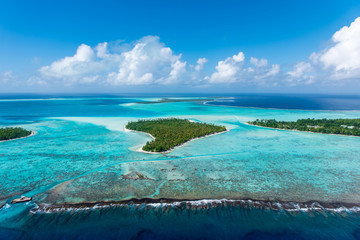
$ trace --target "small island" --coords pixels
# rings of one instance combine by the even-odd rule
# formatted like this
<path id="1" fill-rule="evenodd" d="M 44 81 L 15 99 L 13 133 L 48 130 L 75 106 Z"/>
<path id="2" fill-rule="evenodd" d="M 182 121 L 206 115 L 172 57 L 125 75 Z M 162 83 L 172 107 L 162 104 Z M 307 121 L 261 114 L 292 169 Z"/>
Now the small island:
<path id="1" fill-rule="evenodd" d="M 290 130 L 294 130 L 312 132 L 316 133 L 333 134 L 349 135 L 356 136 L 360 136 L 360 119 L 313 119 L 307 118 L 309 119 L 300 119 L 296 121 L 277 121 L 273 119 L 266 120 L 262 119 L 261 120 L 257 119 L 254 121 L 247 122 L 248 124 L 265 127 L 272 128 Z"/>
<path id="2" fill-rule="evenodd" d="M 161 118 L 163 119 L 143 120 L 139 120 L 135 122 L 130 122 L 126 125 L 126 129 L 143 132 L 147 133 L 151 135 L 155 138 L 153 141 L 147 142 L 145 146 L 141 149 L 144 151 L 153 152 L 165 152 L 170 150 L 177 146 L 181 145 L 193 139 L 202 137 L 217 133 L 224 132 L 227 130 L 225 126 L 218 126 L 210 124 L 195 122 L 186 119 L 168 118 Z"/>
<path id="3" fill-rule="evenodd" d="M 31 135 L 32 133 L 31 131 L 18 127 L 8 127 L 4 128 L 0 128 L 0 141 L 10 140 L 15 139 L 26 137 Z"/>

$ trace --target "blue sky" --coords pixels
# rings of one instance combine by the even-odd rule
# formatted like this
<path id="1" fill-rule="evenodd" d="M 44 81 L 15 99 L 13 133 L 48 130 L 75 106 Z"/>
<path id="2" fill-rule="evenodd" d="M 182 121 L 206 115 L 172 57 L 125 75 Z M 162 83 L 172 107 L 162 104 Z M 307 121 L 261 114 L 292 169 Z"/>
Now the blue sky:
<path id="1" fill-rule="evenodd" d="M 0 92 L 100 92 L 173 91 L 212 92 L 216 91 L 233 92 L 309 92 L 358 93 L 360 82 L 360 63 L 356 60 L 358 56 L 358 24 L 356 20 L 360 15 L 360 2 L 356 0 L 337 1 L 157 1 L 15 1 L 0 2 Z M 340 34 L 345 37 L 337 41 L 333 41 L 333 35 L 345 26 L 351 27 Z M 97 45 L 107 42 L 106 55 L 99 56 Z M 346 52 L 342 45 L 353 46 L 354 50 Z M 166 56 L 161 55 L 164 49 L 170 49 Z M 343 64 L 340 59 L 353 59 Z M 80 54 L 76 58 L 76 53 L 80 48 Z M 333 60 L 334 53 L 339 61 Z M 137 50 L 141 45 L 145 48 Z"/>

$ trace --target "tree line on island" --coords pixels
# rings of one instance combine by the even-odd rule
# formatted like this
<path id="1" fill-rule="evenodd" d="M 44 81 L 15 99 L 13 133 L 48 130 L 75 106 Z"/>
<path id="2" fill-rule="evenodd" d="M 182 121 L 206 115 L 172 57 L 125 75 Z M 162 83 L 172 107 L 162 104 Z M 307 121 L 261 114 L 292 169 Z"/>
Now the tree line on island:
<path id="1" fill-rule="evenodd" d="M 309 119 L 300 119 L 296 121 L 277 121 L 274 119 L 260 119 L 262 120 L 257 119 L 254 121 L 249 121 L 248 124 L 272 128 L 292 130 L 305 131 L 318 133 L 333 134 L 351 135 L 356 136 L 360 136 L 360 119 L 313 119 L 307 118 Z"/>
<path id="2" fill-rule="evenodd" d="M 186 119 L 168 118 L 160 118 L 162 119 L 144 120 L 139 120 L 135 122 L 129 122 L 126 126 L 127 129 L 139 131 L 148 133 L 152 135 L 156 139 L 146 143 L 146 145 L 142 148 L 144 151 L 155 152 L 163 152 L 167 151 L 188 141 L 195 138 L 201 137 L 212 134 L 226 131 L 226 126 L 218 126 L 211 124 L 201 123 L 197 122 L 193 122 Z"/>
<path id="3" fill-rule="evenodd" d="M 15 139 L 28 136 L 31 134 L 31 131 L 18 127 L 8 127 L 4 128 L 0 128 L 0 141 L 4 140 L 8 140 Z"/>

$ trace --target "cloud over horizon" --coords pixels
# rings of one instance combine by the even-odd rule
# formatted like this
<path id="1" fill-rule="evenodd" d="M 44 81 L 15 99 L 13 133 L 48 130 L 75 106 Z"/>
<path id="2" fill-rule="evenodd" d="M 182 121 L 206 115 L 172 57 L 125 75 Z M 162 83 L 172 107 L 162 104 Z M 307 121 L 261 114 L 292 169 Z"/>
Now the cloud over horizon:
<path id="1" fill-rule="evenodd" d="M 209 60 L 201 56 L 195 63 L 188 65 L 187 61 L 182 60 L 182 54 L 175 54 L 173 50 L 160 41 L 158 36 L 147 36 L 129 44 L 110 44 L 106 42 L 98 44 L 94 47 L 84 44 L 80 45 L 73 56 L 67 56 L 39 69 L 39 74 L 29 79 L 33 84 L 37 82 L 42 84 L 54 81 L 63 82 L 68 85 L 80 84 L 96 84 L 104 86 L 113 86 L 160 85 L 174 85 L 178 84 L 196 86 L 209 86 L 221 84 L 230 85 L 242 85 L 240 84 L 263 86 L 289 86 L 308 85 L 312 84 L 350 80 L 358 80 L 360 75 L 360 30 L 360 17 L 351 22 L 350 26 L 345 26 L 333 34 L 330 46 L 318 52 L 311 54 L 307 60 L 298 62 L 290 66 L 280 67 L 280 64 L 270 64 L 268 59 L 252 57 L 246 58 L 244 52 L 241 51 L 234 55 L 218 61 L 214 67 L 213 72 L 209 72 L 209 68 L 205 71 L 204 66 Z"/>
<path id="2" fill-rule="evenodd" d="M 78 48 L 75 55 L 58 60 L 47 66 L 41 67 L 39 70 L 41 76 L 51 79 L 58 79 L 66 81 L 68 83 L 92 83 L 96 81 L 102 81 L 103 84 L 118 85 L 138 85 L 159 83 L 160 84 L 170 84 L 176 82 L 182 74 L 186 73 L 186 62 L 181 60 L 181 55 L 175 55 L 171 49 L 160 42 L 158 37 L 154 36 L 147 36 L 136 41 L 130 49 L 119 52 L 108 48 L 108 42 L 100 43 L 92 49 L 89 45 L 81 44 Z"/>
<path id="3" fill-rule="evenodd" d="M 332 39 L 332 46 L 329 48 L 322 51 L 322 52 L 313 54 L 310 58 L 312 59 L 314 63 L 321 63 L 325 69 L 330 71 L 330 75 L 331 79 L 339 80 L 351 78 L 360 78 L 360 17 L 358 17 L 349 26 L 345 26 L 338 31 L 333 34 Z"/>
<path id="4" fill-rule="evenodd" d="M 0 73 L 0 82 L 4 83 L 4 84 L 9 82 L 10 81 L 14 79 L 14 77 L 12 71 L 5 71 L 7 72 Z"/>

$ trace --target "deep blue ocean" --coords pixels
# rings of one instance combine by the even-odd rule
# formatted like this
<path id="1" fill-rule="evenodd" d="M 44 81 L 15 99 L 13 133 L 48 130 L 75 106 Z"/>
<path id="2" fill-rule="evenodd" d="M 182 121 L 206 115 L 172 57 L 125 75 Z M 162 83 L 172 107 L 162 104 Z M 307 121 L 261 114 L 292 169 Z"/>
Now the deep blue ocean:
<path id="1" fill-rule="evenodd" d="M 265 108 L 288 109 L 317 110 L 360 110 L 360 95 L 318 95 L 310 94 L 306 95 L 302 94 L 294 94 L 290 95 L 280 94 L 243 94 L 241 95 L 234 95 L 233 97 L 221 99 L 217 99 L 216 101 L 209 103 L 214 105 L 233 106 L 244 107 Z"/>
<path id="2" fill-rule="evenodd" d="M 262 129 L 244 125 L 245 121 L 258 118 L 272 118 L 290 120 L 307 117 L 322 118 L 360 118 L 360 96 L 335 95 L 269 94 L 148 94 L 106 95 L 94 94 L 66 95 L 2 94 L 0 98 L 0 127 L 17 126 L 28 128 L 38 133 L 33 137 L 0 143 L 0 235 L 0 239 L 247 239 L 360 239 L 360 142 L 358 138 Z M 123 124 L 134 119 L 172 116 L 227 125 L 229 133 L 187 144 L 167 155 L 160 156 L 135 152 L 133 147 L 145 142 L 143 135 L 123 132 Z M 204 101 L 151 104 L 135 104 L 140 102 L 155 101 L 162 98 L 181 98 L 185 100 L 204 97 Z M 130 171 L 143 172 L 150 179 L 141 181 L 126 181 L 121 176 Z M 34 201 L 23 204 L 10 204 L 10 200 L 23 194 L 34 197 Z M 232 201 L 231 196 L 241 203 Z M 104 201 L 109 204 L 95 204 Z"/>

